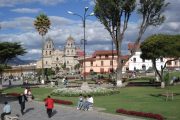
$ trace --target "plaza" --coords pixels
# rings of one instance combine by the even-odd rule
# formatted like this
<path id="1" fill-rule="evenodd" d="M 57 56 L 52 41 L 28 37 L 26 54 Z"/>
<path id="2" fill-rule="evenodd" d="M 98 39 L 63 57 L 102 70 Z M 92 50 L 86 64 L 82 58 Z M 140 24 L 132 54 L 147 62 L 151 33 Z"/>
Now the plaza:
<path id="1" fill-rule="evenodd" d="M 1 0 L 0 3 L 0 92 L 0 109 L 1 119 L 3 120 L 4 115 L 11 114 L 10 117 L 17 116 L 19 120 L 122 120 L 180 120 L 180 85 L 180 17 L 177 16 L 180 9 L 180 1 L 168 0 L 87 0 L 80 1 L 76 0 L 11 0 Z M 6 102 L 6 101 L 11 105 L 12 111 Z M 26 101 L 26 107 L 24 112 L 24 105 Z"/>
<path id="2" fill-rule="evenodd" d="M 84 120 L 142 120 L 144 119 L 129 117 L 121 115 L 114 115 L 102 112 L 97 110 L 91 111 L 80 111 L 78 110 L 74 107 L 69 107 L 61 105 L 55 105 L 55 107 L 53 110 L 53 116 L 49 119 L 58 120 L 81 120 L 79 119 Z M 47 118 L 46 110 L 44 104 L 44 102 L 40 102 L 36 101 L 28 102 L 26 104 L 25 114 L 22 116 L 20 112 L 20 107 L 18 102 L 16 98 L 6 98 L 7 102 L 8 101 L 12 108 L 12 114 L 10 115 L 14 116 L 18 114 L 20 120 L 49 120 L 48 116 Z M 1 97 L 0 104 L 0 108 L 4 107 L 3 106 L 3 97 Z M 2 109 L 0 109 L 0 113 L 2 113 Z"/>

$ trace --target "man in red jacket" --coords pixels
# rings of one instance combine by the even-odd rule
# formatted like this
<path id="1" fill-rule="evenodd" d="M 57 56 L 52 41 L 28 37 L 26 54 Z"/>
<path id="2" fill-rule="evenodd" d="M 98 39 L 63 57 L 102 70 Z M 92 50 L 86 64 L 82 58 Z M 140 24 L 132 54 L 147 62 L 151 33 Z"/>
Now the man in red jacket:
<path id="1" fill-rule="evenodd" d="M 54 107 L 54 103 L 53 98 L 52 100 L 50 96 L 49 96 L 46 98 L 45 105 L 47 109 L 47 113 L 49 118 L 51 118 L 52 114 L 52 110 Z"/>

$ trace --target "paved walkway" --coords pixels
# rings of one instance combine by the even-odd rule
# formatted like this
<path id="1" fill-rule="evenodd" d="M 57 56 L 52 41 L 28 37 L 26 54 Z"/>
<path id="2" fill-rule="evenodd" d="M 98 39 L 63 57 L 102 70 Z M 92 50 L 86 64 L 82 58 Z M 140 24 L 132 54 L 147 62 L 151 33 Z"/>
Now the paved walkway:
<path id="1" fill-rule="evenodd" d="M 47 116 L 44 104 L 43 102 L 36 102 L 38 101 L 28 102 L 26 103 L 26 107 L 25 114 L 22 116 L 20 113 L 20 107 L 17 101 L 18 100 L 11 99 L 11 101 L 9 102 L 12 107 L 12 115 L 20 114 L 20 120 L 143 120 L 141 119 L 135 118 L 119 115 L 115 115 L 101 112 L 95 111 L 84 111 L 76 110 L 75 107 L 71 107 L 60 105 L 55 105 L 52 118 L 49 119 Z M 1 95 L 0 98 L 1 99 L 0 106 L 0 113 L 2 113 L 3 104 L 2 101 L 3 101 Z"/>

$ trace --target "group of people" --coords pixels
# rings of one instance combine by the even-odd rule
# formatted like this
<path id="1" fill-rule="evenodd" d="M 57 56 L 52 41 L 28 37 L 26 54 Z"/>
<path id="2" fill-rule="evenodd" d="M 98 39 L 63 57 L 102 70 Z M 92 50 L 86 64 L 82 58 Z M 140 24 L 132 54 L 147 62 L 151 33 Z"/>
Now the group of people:
<path id="1" fill-rule="evenodd" d="M 26 95 L 24 94 L 20 94 L 20 97 L 19 95 L 18 99 L 20 106 L 21 110 L 21 114 L 24 115 L 25 103 L 27 100 L 28 102 Z M 6 115 L 10 115 L 11 113 L 11 108 L 10 103 L 9 105 L 7 101 L 4 102 L 3 113 L 1 115 L 1 120 L 4 120 L 5 116 Z"/>
<path id="2" fill-rule="evenodd" d="M 82 110 L 86 111 L 87 110 L 88 111 L 91 105 L 92 107 L 93 105 L 94 101 L 92 96 L 90 95 L 86 96 L 82 96 L 82 94 L 80 94 L 77 107 L 78 110 Z"/>
<path id="3" fill-rule="evenodd" d="M 80 110 L 85 110 L 83 111 L 89 110 L 90 106 L 93 106 L 94 101 L 92 96 L 90 95 L 86 96 L 82 96 L 82 94 L 80 94 L 78 101 L 77 109 Z M 26 101 L 30 100 L 28 98 L 28 94 L 32 95 L 30 92 L 29 94 L 30 90 L 29 91 L 27 87 L 24 91 L 24 93 L 19 95 L 18 99 L 20 106 L 21 110 L 21 114 L 24 115 L 25 111 L 24 113 L 25 105 Z M 52 117 L 52 113 L 54 106 L 54 100 L 49 96 L 48 95 L 45 101 L 45 105 L 47 114 L 50 119 Z M 1 115 L 1 120 L 4 120 L 5 115 L 10 115 L 11 113 L 11 106 L 9 105 L 7 101 L 3 104 L 5 104 L 3 109 L 3 113 Z"/>
<path id="4" fill-rule="evenodd" d="M 47 112 L 48 117 L 51 118 L 52 116 L 52 110 L 54 107 L 54 100 L 49 96 L 48 96 L 45 101 L 45 105 Z M 25 111 L 24 113 L 25 108 L 25 104 L 27 100 L 28 102 L 28 99 L 26 95 L 25 94 L 21 94 L 18 98 L 18 99 L 20 106 L 21 110 L 21 114 L 24 115 Z M 1 120 L 4 120 L 5 116 L 6 115 L 10 115 L 11 113 L 11 108 L 10 103 L 9 105 L 7 101 L 3 104 L 5 104 L 3 108 L 3 113 L 1 115 Z"/>

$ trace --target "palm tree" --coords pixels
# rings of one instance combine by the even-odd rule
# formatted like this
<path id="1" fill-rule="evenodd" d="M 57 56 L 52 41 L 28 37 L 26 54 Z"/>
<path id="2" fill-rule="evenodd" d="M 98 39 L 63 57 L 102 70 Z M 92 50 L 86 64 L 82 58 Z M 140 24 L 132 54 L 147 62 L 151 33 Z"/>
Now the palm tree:
<path id="1" fill-rule="evenodd" d="M 43 36 L 42 37 L 42 79 L 44 79 L 44 68 L 43 53 L 44 41 L 44 37 L 50 28 L 51 23 L 47 15 L 46 15 L 42 13 L 39 15 L 38 15 L 34 21 L 34 26 L 37 31 L 38 31 L 39 35 Z"/>

